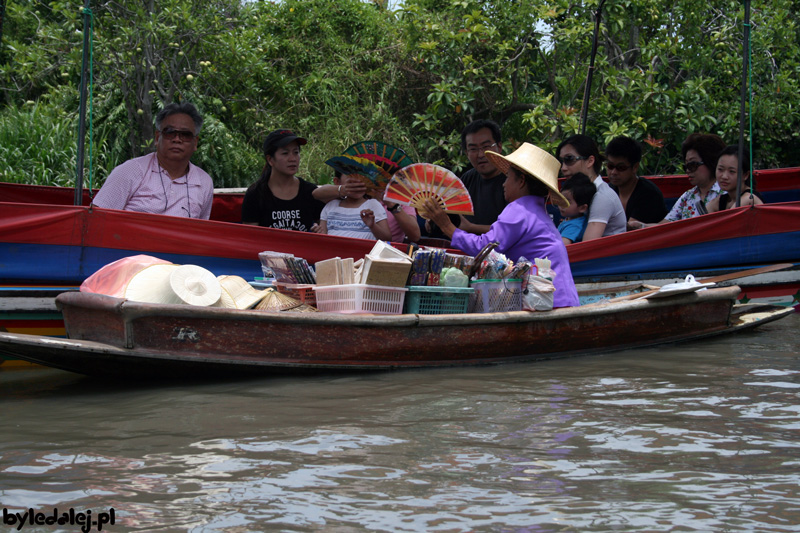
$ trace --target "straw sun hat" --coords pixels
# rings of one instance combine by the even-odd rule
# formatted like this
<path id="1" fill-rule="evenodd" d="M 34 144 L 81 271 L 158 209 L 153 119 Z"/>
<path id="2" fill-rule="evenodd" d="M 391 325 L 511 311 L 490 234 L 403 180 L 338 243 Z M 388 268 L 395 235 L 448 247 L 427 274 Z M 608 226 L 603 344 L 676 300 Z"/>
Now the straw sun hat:
<path id="1" fill-rule="evenodd" d="M 201 267 L 194 265 L 157 264 L 147 267 L 136 274 L 130 281 L 125 290 L 125 298 L 136 301 L 151 303 L 174 304 L 188 304 L 198 306 L 211 306 L 219 301 L 222 293 L 222 289 L 219 281 L 211 272 Z"/>
<path id="2" fill-rule="evenodd" d="M 557 159 L 547 152 L 529 143 L 524 143 L 516 150 L 507 156 L 491 151 L 485 152 L 486 156 L 502 173 L 507 174 L 511 166 L 539 180 L 550 189 L 550 199 L 556 205 L 562 207 L 569 207 L 569 202 L 558 190 L 558 177 L 561 165 Z"/>
<path id="3" fill-rule="evenodd" d="M 255 307 L 256 310 L 271 312 L 317 312 L 318 310 L 314 307 L 304 303 L 288 295 L 281 293 L 274 289 L 270 288 L 265 291 L 267 294 Z"/>
<path id="4" fill-rule="evenodd" d="M 258 303 L 269 293 L 269 289 L 262 290 L 258 290 L 251 286 L 243 277 L 232 275 L 221 275 L 216 277 L 221 285 L 222 291 L 221 297 L 215 306 L 219 307 L 235 309 L 248 309 L 254 306 Z"/>

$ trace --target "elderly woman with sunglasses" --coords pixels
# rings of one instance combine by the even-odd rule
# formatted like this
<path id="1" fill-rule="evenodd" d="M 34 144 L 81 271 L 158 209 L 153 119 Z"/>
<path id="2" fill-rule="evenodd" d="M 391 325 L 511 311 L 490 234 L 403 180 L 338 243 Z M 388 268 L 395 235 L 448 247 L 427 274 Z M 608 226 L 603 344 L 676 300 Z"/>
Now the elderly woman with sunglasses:
<path id="1" fill-rule="evenodd" d="M 129 160 L 114 168 L 93 200 L 93 205 L 102 208 L 126 210 L 166 215 L 206 219 L 210 217 L 213 198 L 213 182 L 210 175 L 188 161 L 197 148 L 198 137 L 203 121 L 202 117 L 192 103 L 170 103 L 157 114 L 155 121 L 155 152 L 147 155 Z"/>
<path id="2" fill-rule="evenodd" d="M 561 164 L 561 174 L 567 178 L 579 173 L 583 173 L 591 178 L 597 189 L 595 196 L 593 197 L 583 238 L 583 242 L 606 236 L 626 232 L 627 219 L 620 198 L 600 176 L 603 160 L 596 143 L 590 137 L 583 135 L 574 135 L 561 143 L 557 148 L 556 153 Z"/>
<path id="3" fill-rule="evenodd" d="M 708 207 L 709 202 L 720 195 L 721 190 L 716 181 L 716 169 L 719 156 L 726 145 L 719 136 L 712 134 L 703 134 L 695 133 L 688 136 L 682 144 L 682 152 L 685 163 L 684 167 L 687 172 L 689 180 L 693 187 L 683 193 L 663 220 L 658 224 L 691 218 L 708 213 Z M 647 227 L 651 225 L 639 222 L 638 227 Z M 633 225 L 639 221 L 632 221 Z"/>

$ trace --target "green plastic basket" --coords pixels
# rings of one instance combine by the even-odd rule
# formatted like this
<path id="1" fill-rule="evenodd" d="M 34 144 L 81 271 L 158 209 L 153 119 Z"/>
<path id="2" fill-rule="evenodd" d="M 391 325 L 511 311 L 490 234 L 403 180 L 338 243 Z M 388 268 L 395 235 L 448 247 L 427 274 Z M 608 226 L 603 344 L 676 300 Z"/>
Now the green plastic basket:
<path id="1" fill-rule="evenodd" d="M 404 312 L 408 314 L 425 314 L 429 315 L 450 314 L 462 314 L 467 312 L 470 296 L 475 290 L 471 288 L 464 287 L 427 286 L 407 286 L 408 291 L 406 295 Z"/>

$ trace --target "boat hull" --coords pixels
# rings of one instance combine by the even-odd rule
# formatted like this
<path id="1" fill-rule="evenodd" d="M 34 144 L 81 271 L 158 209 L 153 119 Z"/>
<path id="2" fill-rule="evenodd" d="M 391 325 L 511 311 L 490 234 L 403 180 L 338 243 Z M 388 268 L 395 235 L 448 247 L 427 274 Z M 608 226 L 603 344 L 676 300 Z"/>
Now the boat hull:
<path id="1" fill-rule="evenodd" d="M 0 349 L 29 361 L 84 374 L 148 378 L 236 375 L 265 375 L 336 370 L 355 371 L 471 365 L 532 361 L 592 354 L 700 338 L 725 333 L 739 326 L 730 314 L 739 287 L 729 287 L 668 298 L 589 305 L 540 313 L 521 312 L 451 315 L 346 316 L 329 313 L 273 313 L 137 303 L 96 294 L 70 293 L 57 297 L 66 321 L 69 340 L 0 333 Z"/>

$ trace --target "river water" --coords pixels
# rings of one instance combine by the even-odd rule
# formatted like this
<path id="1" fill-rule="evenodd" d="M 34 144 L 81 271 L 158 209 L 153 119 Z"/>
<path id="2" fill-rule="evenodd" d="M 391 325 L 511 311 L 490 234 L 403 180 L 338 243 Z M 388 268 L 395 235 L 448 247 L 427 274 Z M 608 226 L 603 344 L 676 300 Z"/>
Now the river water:
<path id="1" fill-rule="evenodd" d="M 102 531 L 335 531 L 492 531 L 503 532 L 800 531 L 800 313 L 751 332 L 691 343 L 550 362 L 483 367 L 195 383 L 135 384 L 103 381 L 54 370 L 36 368 L 0 370 L 0 505 L 10 513 L 31 509 L 49 515 L 66 511 L 114 514 L 114 525 L 107 522 Z M 26 525 L 21 531 L 79 531 L 78 526 Z M 13 531 L 9 514 L 1 531 Z"/>

